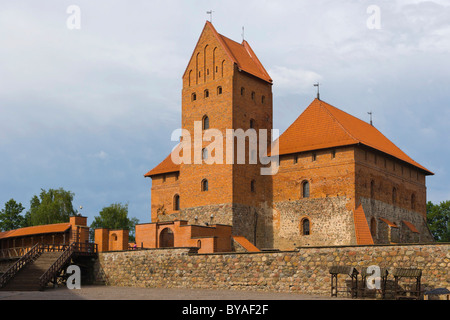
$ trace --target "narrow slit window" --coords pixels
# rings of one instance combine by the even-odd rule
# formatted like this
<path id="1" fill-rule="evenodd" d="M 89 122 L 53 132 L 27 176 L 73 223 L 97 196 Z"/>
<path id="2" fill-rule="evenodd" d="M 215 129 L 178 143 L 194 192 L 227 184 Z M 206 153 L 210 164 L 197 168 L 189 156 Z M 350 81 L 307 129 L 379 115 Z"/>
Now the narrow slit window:
<path id="1" fill-rule="evenodd" d="M 207 191 L 209 190 L 209 186 L 208 181 L 209 180 L 205 179 L 203 181 L 202 179 L 201 187 L 202 191 Z"/>

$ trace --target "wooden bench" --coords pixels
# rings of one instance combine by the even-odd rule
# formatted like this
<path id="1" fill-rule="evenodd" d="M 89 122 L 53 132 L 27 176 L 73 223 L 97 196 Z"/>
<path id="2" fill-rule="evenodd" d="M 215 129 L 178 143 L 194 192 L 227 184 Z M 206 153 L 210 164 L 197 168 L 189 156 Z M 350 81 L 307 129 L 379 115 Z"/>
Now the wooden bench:
<path id="1" fill-rule="evenodd" d="M 424 293 L 424 300 L 429 300 L 429 296 L 446 296 L 446 300 L 450 300 L 450 290 L 449 290 L 446 288 L 439 288 L 431 290 L 430 290 Z"/>
<path id="2" fill-rule="evenodd" d="M 345 292 L 350 293 L 352 298 L 357 298 L 358 284 L 358 280 L 357 280 L 359 272 L 354 267 L 344 266 L 333 266 L 328 270 L 331 275 L 331 297 L 337 297 L 339 292 Z M 350 279 L 351 283 L 350 285 L 350 289 L 347 287 L 338 287 L 338 275 L 347 275 Z"/>
<path id="3" fill-rule="evenodd" d="M 421 287 L 421 282 L 422 270 L 413 268 L 409 269 L 403 268 L 396 268 L 393 273 L 394 278 L 395 282 L 395 299 L 420 299 L 422 294 Z M 403 279 L 408 280 L 414 284 L 409 283 L 405 284 L 403 289 L 400 285 L 400 280 Z"/>

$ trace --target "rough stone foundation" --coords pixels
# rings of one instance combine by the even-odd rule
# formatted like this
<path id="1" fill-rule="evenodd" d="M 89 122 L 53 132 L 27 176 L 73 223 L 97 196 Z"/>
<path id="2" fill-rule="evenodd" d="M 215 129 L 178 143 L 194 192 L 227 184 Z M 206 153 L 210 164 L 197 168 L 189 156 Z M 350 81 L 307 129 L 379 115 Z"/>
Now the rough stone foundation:
<path id="1" fill-rule="evenodd" d="M 197 254 L 195 248 L 176 248 L 100 253 L 96 268 L 97 281 L 105 281 L 106 285 L 163 288 L 189 288 L 253 290 L 287 292 L 309 294 L 330 295 L 330 280 L 329 267 L 333 265 L 353 266 L 358 269 L 372 265 L 377 265 L 381 268 L 388 268 L 391 273 L 395 267 L 408 268 L 419 268 L 423 270 L 422 287 L 426 290 L 437 288 L 450 288 L 450 244 L 416 245 L 392 245 L 321 247 L 304 247 L 294 251 L 247 253 Z M 340 282 L 345 284 L 345 276 L 340 276 Z M 388 280 L 392 283 L 394 279 L 391 274 Z"/>

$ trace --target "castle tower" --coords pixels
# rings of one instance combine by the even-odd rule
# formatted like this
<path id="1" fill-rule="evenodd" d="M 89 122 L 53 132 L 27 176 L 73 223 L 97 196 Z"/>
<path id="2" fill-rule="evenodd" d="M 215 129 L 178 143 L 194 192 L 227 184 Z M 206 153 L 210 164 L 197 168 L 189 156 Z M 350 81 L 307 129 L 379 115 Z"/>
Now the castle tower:
<path id="1" fill-rule="evenodd" d="M 270 207 L 272 200 L 272 184 L 270 176 L 261 175 L 261 164 L 258 150 L 250 150 L 249 143 L 251 137 L 256 137 L 258 144 L 261 130 L 265 130 L 266 135 L 264 141 L 266 147 L 271 140 L 272 118 L 272 80 L 246 40 L 238 43 L 218 33 L 210 22 L 206 22 L 183 76 L 182 101 L 182 121 L 181 126 L 184 131 L 181 139 L 182 143 L 190 144 L 191 155 L 189 161 L 184 161 L 177 166 L 170 164 L 170 159 L 166 159 L 159 167 L 169 166 L 175 175 L 173 181 L 167 168 L 163 169 L 165 185 L 158 186 L 154 173 L 160 173 L 157 167 L 146 175 L 152 177 L 153 188 L 167 188 L 167 201 L 174 192 L 178 192 L 173 201 L 175 205 L 166 207 L 164 216 L 156 213 L 157 208 L 152 208 L 152 220 L 164 220 L 183 219 L 192 224 L 225 224 L 233 226 L 233 234 L 244 236 L 256 245 L 257 234 L 263 239 L 271 220 L 264 218 L 264 208 Z M 245 163 L 241 163 L 242 150 L 238 150 L 239 138 L 233 139 L 234 147 L 226 135 L 239 129 L 245 134 Z M 156 201 L 161 201 L 161 191 L 154 195 Z M 179 155 L 185 156 L 187 149 L 183 149 Z M 266 246 L 263 240 L 258 245 Z M 217 140 L 219 133 L 222 138 Z M 207 136 L 212 137 L 209 142 Z M 152 204 L 154 199 L 152 192 Z"/>
<path id="2" fill-rule="evenodd" d="M 182 128 L 188 132 L 193 140 L 195 125 L 206 135 L 214 131 L 223 137 L 222 141 L 203 141 L 201 146 L 192 141 L 192 164 L 182 163 L 180 167 L 180 189 L 182 218 L 194 223 L 217 223 L 233 225 L 233 234 L 242 235 L 253 241 L 255 237 L 255 221 L 258 210 L 264 203 L 271 200 L 267 193 L 270 191 L 270 179 L 260 175 L 261 163 L 252 161 L 258 158 L 256 152 L 249 150 L 249 144 L 245 148 L 245 163 L 238 164 L 237 149 L 238 139 L 234 140 L 236 147 L 232 148 L 226 138 L 227 130 L 241 129 L 245 132 L 249 129 L 255 129 L 255 133 L 258 137 L 259 129 L 267 129 L 269 140 L 272 127 L 272 81 L 247 42 L 238 43 L 219 34 L 210 22 L 206 23 L 183 76 L 182 105 Z M 219 145 L 223 146 L 222 152 Z"/>

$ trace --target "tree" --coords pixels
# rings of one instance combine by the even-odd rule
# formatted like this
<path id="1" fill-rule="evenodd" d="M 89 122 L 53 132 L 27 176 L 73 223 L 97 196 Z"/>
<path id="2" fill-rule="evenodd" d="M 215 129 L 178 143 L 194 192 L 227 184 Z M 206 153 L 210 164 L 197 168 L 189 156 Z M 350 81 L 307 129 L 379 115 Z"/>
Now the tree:
<path id="1" fill-rule="evenodd" d="M 17 203 L 14 199 L 10 199 L 9 201 L 5 203 L 5 208 L 0 211 L 0 231 L 7 231 L 16 229 L 20 228 L 24 226 L 25 218 L 21 214 L 24 209 L 21 203 Z"/>
<path id="2" fill-rule="evenodd" d="M 441 242 L 450 242 L 450 201 L 446 201 L 442 202 L 438 205 L 432 203 L 430 200 L 427 204 L 427 222 L 430 230 L 434 237 L 436 241 Z"/>
<path id="3" fill-rule="evenodd" d="M 134 235 L 135 225 L 140 221 L 136 218 L 128 218 L 128 204 L 114 203 L 107 207 L 105 207 L 99 212 L 100 216 L 96 216 L 90 227 L 91 229 L 91 239 L 93 236 L 94 229 L 98 228 L 119 229 L 126 229 L 130 231 L 130 240 L 134 242 Z"/>
<path id="4" fill-rule="evenodd" d="M 74 193 L 67 191 L 62 188 L 58 189 L 50 189 L 47 191 L 42 188 L 39 198 L 35 195 L 30 202 L 30 209 L 26 215 L 26 223 L 30 226 L 68 222 L 71 216 L 76 214 L 72 204 Z"/>

